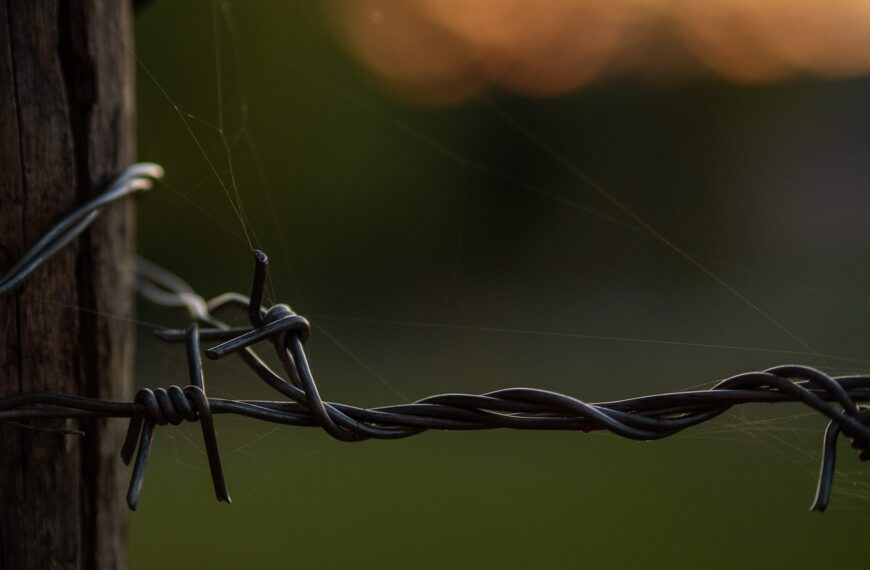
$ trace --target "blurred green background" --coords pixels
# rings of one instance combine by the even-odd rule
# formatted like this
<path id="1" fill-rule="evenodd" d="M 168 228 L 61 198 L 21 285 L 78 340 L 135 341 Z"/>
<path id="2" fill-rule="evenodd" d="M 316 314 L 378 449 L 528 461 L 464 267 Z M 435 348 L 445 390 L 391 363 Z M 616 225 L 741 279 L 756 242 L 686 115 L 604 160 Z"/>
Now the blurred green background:
<path id="1" fill-rule="evenodd" d="M 534 99 L 495 93 L 445 108 L 421 108 L 403 104 L 370 77 L 342 47 L 318 3 L 234 2 L 229 13 L 206 2 L 177 3 L 155 0 L 137 12 L 139 157 L 165 166 L 167 183 L 139 201 L 139 247 L 143 255 L 186 277 L 203 295 L 248 288 L 252 262 L 246 234 L 271 256 L 273 300 L 287 302 L 317 325 L 307 346 L 324 398 L 362 405 L 397 403 L 440 392 L 477 392 L 517 385 L 554 389 L 592 402 L 681 389 L 788 361 L 816 365 L 837 373 L 866 369 L 870 270 L 867 227 L 870 132 L 870 80 L 798 81 L 750 88 L 707 79 L 657 86 L 634 81 L 610 81 L 561 97 Z M 509 432 L 429 433 L 402 441 L 342 444 L 316 429 L 282 428 L 233 417 L 218 418 L 219 438 L 234 504 L 215 503 L 198 426 L 159 429 L 139 510 L 131 518 L 132 568 L 397 567 L 828 567 L 858 561 L 870 509 L 870 477 L 844 445 L 833 503 L 826 515 L 809 514 L 824 421 L 798 406 L 748 407 L 667 441 L 641 444 L 601 434 Z M 785 327 L 827 358 L 817 357 L 705 274 L 654 239 L 586 211 L 630 222 L 555 158 L 509 126 L 498 113 L 508 113 Z M 157 343 L 149 333 L 155 326 L 181 324 L 185 316 L 141 304 L 137 383 L 151 387 L 186 382 L 182 348 Z M 208 389 L 215 396 L 264 399 L 274 396 L 237 362 L 207 364 Z M 245 229 L 233 209 L 234 183 L 244 205 Z"/>

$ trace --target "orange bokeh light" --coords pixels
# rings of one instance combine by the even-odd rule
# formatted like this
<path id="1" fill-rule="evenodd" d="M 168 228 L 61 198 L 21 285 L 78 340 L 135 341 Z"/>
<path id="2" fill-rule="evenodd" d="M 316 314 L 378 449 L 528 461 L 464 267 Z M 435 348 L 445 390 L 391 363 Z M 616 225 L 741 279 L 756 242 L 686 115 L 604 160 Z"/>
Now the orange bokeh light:
<path id="1" fill-rule="evenodd" d="M 489 85 L 534 96 L 563 93 L 611 76 L 668 77 L 708 74 L 735 81 L 773 81 L 800 74 L 837 77 L 866 73 L 870 68 L 870 0 L 852 0 L 540 0 L 347 0 L 329 3 L 338 31 L 354 55 L 388 86 L 405 97 L 421 103 L 438 104 L 463 100 Z"/>

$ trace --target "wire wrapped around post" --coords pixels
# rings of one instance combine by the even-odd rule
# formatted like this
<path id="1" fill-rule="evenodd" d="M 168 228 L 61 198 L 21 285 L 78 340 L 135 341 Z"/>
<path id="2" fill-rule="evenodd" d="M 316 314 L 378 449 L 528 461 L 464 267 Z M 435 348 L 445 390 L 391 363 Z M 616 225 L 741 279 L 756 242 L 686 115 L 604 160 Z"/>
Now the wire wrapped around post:
<path id="1" fill-rule="evenodd" d="M 0 277 L 0 295 L 8 293 L 20 286 L 32 273 L 88 228 L 99 215 L 104 206 L 138 192 L 151 189 L 154 182 L 163 177 L 163 169 L 159 165 L 151 163 L 138 163 L 129 167 L 100 194 L 63 217 L 38 241 L 27 251 L 23 257 Z"/>

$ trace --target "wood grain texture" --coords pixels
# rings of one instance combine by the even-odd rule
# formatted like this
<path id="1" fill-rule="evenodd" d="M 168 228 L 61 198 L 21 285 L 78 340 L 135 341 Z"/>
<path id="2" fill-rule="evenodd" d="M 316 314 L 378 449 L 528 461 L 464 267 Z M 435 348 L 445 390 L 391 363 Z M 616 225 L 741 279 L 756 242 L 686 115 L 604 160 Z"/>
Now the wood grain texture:
<path id="1" fill-rule="evenodd" d="M 0 0 L 0 271 L 8 267 L 63 214 L 98 191 L 134 159 L 131 3 L 121 0 Z M 112 399 L 129 398 L 134 329 L 125 318 L 131 315 L 133 223 L 130 200 L 107 207 L 89 231 L 37 272 L 15 294 L 0 298 L 0 395 L 42 389 Z M 118 458 L 123 425 L 113 420 L 54 420 L 30 423 L 35 426 L 84 430 L 85 437 L 67 436 L 0 423 L 0 568 L 119 568 L 125 566 L 124 470 Z"/>

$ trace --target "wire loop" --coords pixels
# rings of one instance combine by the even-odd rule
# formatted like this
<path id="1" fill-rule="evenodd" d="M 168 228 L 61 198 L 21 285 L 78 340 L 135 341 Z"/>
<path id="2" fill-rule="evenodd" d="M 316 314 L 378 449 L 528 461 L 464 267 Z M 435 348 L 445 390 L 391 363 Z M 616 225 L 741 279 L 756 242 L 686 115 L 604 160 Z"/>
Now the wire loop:
<path id="1" fill-rule="evenodd" d="M 163 169 L 159 165 L 151 163 L 139 163 L 129 167 L 99 195 L 74 210 L 56 222 L 54 226 L 26 252 L 23 257 L 0 277 L 0 295 L 11 292 L 23 283 L 32 273 L 56 254 L 91 225 L 98 216 L 104 206 L 137 192 L 150 189 L 155 181 L 163 177 Z"/>

